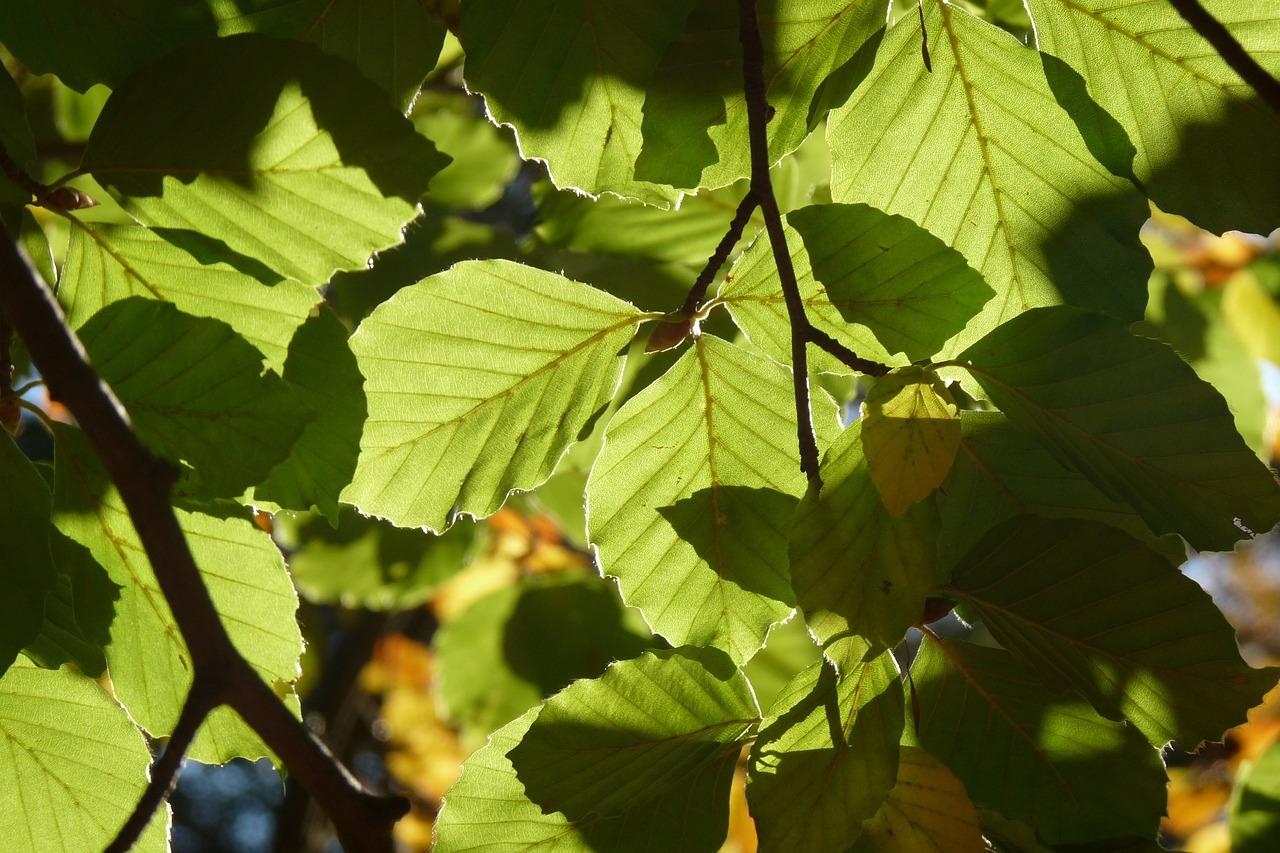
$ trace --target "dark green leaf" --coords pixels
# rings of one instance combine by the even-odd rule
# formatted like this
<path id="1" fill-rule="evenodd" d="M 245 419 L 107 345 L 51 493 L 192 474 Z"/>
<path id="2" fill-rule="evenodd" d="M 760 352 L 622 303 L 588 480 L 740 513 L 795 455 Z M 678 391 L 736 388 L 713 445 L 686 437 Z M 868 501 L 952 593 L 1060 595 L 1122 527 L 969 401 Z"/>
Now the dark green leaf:
<path id="1" fill-rule="evenodd" d="M 50 548 L 50 491 L 45 481 L 4 429 L 0 428 L 0 509 L 0 579 L 5 589 L 0 598 L 0 675 L 6 670 L 21 650 L 36 638 L 40 631 L 47 596 L 55 590 L 58 574 Z"/>
<path id="2" fill-rule="evenodd" d="M 1231 806 L 1229 822 L 1231 849 L 1234 853 L 1264 853 L 1275 850 L 1280 843 L 1280 745 L 1272 744 L 1252 766 L 1242 773 Z"/>

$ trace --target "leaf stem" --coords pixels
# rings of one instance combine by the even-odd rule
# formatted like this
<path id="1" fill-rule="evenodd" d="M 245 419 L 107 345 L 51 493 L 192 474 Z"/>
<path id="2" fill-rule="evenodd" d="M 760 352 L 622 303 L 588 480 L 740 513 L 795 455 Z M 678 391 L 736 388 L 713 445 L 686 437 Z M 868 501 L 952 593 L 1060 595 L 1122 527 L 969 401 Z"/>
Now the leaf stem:
<path id="1" fill-rule="evenodd" d="M 747 224 L 759 201 L 754 190 L 750 188 L 739 204 L 727 230 L 692 286 L 681 310 L 682 315 L 693 316 L 702 302 L 711 283 L 719 270 L 726 262 L 732 250 L 741 238 Z"/>
<path id="2" fill-rule="evenodd" d="M 1280 82 L 1263 68 L 1244 48 L 1225 26 L 1208 12 L 1198 0 L 1168 0 L 1186 22 L 1202 36 L 1217 52 L 1220 56 L 1276 113 L 1280 115 Z"/>

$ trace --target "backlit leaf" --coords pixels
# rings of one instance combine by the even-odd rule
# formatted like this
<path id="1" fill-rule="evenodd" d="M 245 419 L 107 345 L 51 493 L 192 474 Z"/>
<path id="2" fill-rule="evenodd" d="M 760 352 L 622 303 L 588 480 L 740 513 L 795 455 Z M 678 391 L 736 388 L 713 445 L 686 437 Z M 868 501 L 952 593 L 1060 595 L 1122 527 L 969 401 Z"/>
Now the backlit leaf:
<path id="1" fill-rule="evenodd" d="M 1273 745 L 1250 767 L 1241 776 L 1232 802 L 1229 821 L 1231 849 L 1234 853 L 1263 853 L 1274 848 L 1280 840 L 1280 752 L 1280 746 Z"/>
<path id="2" fill-rule="evenodd" d="M 895 516 L 901 515 L 911 506 L 931 494 L 947 478 L 961 441 L 961 422 L 954 402 L 944 383 L 932 370 L 906 366 L 876 380 L 863 403 L 862 438 L 870 475 L 886 508 Z"/>
<path id="3" fill-rule="evenodd" d="M 21 649 L 36 638 L 40 632 L 46 597 L 54 591 L 58 575 L 50 548 L 50 491 L 44 479 L 13 441 L 6 430 L 0 429 L 0 532 L 0 578 L 5 592 L 0 597 L 0 674 L 4 673 Z"/>
<path id="4" fill-rule="evenodd" d="M 899 853 L 905 849 L 925 853 L 983 853 L 986 849 L 977 812 L 962 783 L 940 762 L 922 749 L 905 745 L 899 748 L 897 779 L 875 816 L 864 823 L 853 853 Z"/>

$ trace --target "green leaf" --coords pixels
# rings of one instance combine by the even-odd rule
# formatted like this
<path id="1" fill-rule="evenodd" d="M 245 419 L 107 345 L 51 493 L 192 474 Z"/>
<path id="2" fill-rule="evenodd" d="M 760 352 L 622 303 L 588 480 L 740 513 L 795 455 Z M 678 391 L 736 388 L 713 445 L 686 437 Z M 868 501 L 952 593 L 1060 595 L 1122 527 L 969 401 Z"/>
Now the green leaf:
<path id="1" fill-rule="evenodd" d="M 604 447 L 588 482 L 588 531 L 603 573 L 617 578 L 624 600 L 644 613 L 651 627 L 675 644 L 715 645 L 740 665 L 761 647 L 770 626 L 787 618 L 795 604 L 787 573 L 787 521 L 805 486 L 795 438 L 793 386 L 787 370 L 714 337 L 702 335 L 663 376 L 625 404 L 608 424 Z M 835 429 L 835 415 L 829 408 L 817 415 Z"/>
<path id="2" fill-rule="evenodd" d="M 691 0 L 662 0 L 640 4 L 612 0 L 559 2 L 544 0 L 516 3 L 509 0 L 475 0 L 462 5 L 460 39 L 466 51 L 465 75 L 468 89 L 484 95 L 488 113 L 495 122 L 514 126 L 523 157 L 544 160 L 557 187 L 578 189 L 593 195 L 609 192 L 668 207 L 679 196 L 672 188 L 636 179 L 634 166 L 641 149 L 641 114 L 645 86 L 666 46 L 675 38 L 695 1 Z"/>
<path id="3" fill-rule="evenodd" d="M 1191 751 L 1203 740 L 1219 740 L 1226 729 L 1245 721 L 1246 714 L 1280 678 L 1280 668 L 1252 669 L 1241 659 L 1233 629 L 1200 586 L 1145 546 L 1117 529 L 1086 521 L 1053 521 L 1022 517 L 992 530 L 953 572 L 951 585 L 943 590 L 969 605 L 1000 644 L 1024 659 L 1050 683 L 1067 683 L 1080 692 L 1106 717 L 1129 720 L 1158 748 L 1172 740 Z"/>
<path id="4" fill-rule="evenodd" d="M 574 822 L 558 811 L 546 812 L 528 799 L 507 754 L 520 743 L 539 711 L 532 709 L 492 734 L 487 744 L 466 759 L 460 780 L 446 793 L 444 807 L 435 826 L 436 850 L 442 853 L 481 850 L 508 853 L 541 849 L 570 853 L 593 851 L 600 853 L 647 853 L 658 850 L 677 850 L 692 853 L 712 853 L 720 848 L 727 832 L 729 793 L 734 767 L 733 761 L 714 762 L 663 791 L 628 808 L 618 817 L 591 816 Z"/>
<path id="5" fill-rule="evenodd" d="M 946 3 L 930 3 L 924 12 L 933 73 L 926 71 L 920 55 L 922 35 L 918 16 L 907 16 L 884 37 L 870 72 L 846 105 L 831 114 L 827 138 L 834 154 L 832 192 L 835 201 L 859 201 L 914 221 L 960 252 L 997 294 L 942 351 L 950 355 L 1004 321 L 1032 307 L 1065 303 L 1096 309 L 1124 319 L 1140 319 L 1145 302 L 1150 260 L 1138 241 L 1138 230 L 1149 214 L 1147 202 L 1129 183 L 1111 175 L 1093 159 L 1078 129 L 1056 101 L 1037 54 L 1009 34 Z"/>
<path id="6" fill-rule="evenodd" d="M 1268 531 L 1280 518 L 1280 491 L 1274 478 L 1235 432 L 1232 416 L 1220 394 L 1202 380 L 1165 345 L 1133 336 L 1112 320 L 1065 306 L 1031 311 L 1000 327 L 963 353 L 960 360 L 1015 426 L 1035 436 L 1065 463 L 1083 473 L 1112 498 L 1129 503 L 1156 533 L 1178 532 L 1196 548 L 1225 550 L 1244 535 L 1234 518 L 1253 531 Z"/>
<path id="7" fill-rule="evenodd" d="M 626 345 L 645 316 L 623 301 L 555 274 L 504 261 L 465 262 L 400 291 L 366 318 L 350 341 L 365 381 L 368 409 L 357 473 L 341 497 L 366 512 L 397 524 L 443 530 L 459 512 L 482 518 L 496 511 L 511 490 L 530 490 L 546 480 L 569 445 L 587 433 L 596 415 L 608 405 L 620 378 Z"/>
<path id="8" fill-rule="evenodd" d="M 885 507 L 895 516 L 901 515 L 914 504 L 927 497 L 948 477 L 961 441 L 961 424 L 956 406 L 945 384 L 932 370 L 906 366 L 875 380 L 863 403 L 862 436 L 869 472 Z"/>
<path id="9" fill-rule="evenodd" d="M 179 488 L 210 497 L 234 497 L 263 478 L 273 465 L 285 457 L 310 415 L 276 375 L 262 372 L 262 355 L 223 322 L 181 314 L 172 304 L 131 296 L 106 306 L 81 327 L 78 334 L 100 376 L 108 383 L 128 411 L 139 436 L 152 449 L 166 458 L 186 460 L 195 470 Z"/>
<path id="10" fill-rule="evenodd" d="M 320 517 L 307 520 L 290 537 L 289 571 L 298 590 L 310 601 L 373 610 L 403 611 L 423 604 L 438 586 L 467 565 L 475 536 L 475 525 L 461 523 L 440 536 L 404 529 L 363 517 L 348 507 L 337 516 L 336 528 Z"/>
<path id="11" fill-rule="evenodd" d="M 333 525 L 337 523 L 341 490 L 351 481 L 356 467 L 367 407 L 363 389 L 364 378 L 349 346 L 347 329 L 332 311 L 321 310 L 318 315 L 306 321 L 291 341 L 283 379 L 317 416 L 307 424 L 286 458 L 272 469 L 265 481 L 254 489 L 254 500 L 272 503 L 279 507 L 305 511 L 314 505 Z"/>
<path id="12" fill-rule="evenodd" d="M 1266 290 L 1251 271 L 1246 270 L 1237 274 L 1230 279 L 1224 288 L 1220 305 L 1223 319 L 1248 353 L 1258 360 L 1264 360 L 1280 366 L 1280 305 Z"/>
<path id="13" fill-rule="evenodd" d="M 1229 819 L 1230 840 L 1232 853 L 1264 853 L 1275 848 L 1280 841 L 1280 745 L 1273 744 L 1241 777 L 1231 803 Z"/>
<path id="14" fill-rule="evenodd" d="M 1131 170 L 1160 208 L 1184 215 L 1214 232 L 1236 229 L 1266 233 L 1280 220 L 1280 179 L 1271 166 L 1280 156 L 1280 118 L 1261 101 L 1209 44 L 1170 5 L 1131 0 L 1029 0 L 1040 48 L 1081 74 L 1091 96 L 1127 134 L 1127 150 L 1116 160 Z M 1273 75 L 1280 74 L 1280 62 L 1273 49 L 1280 38 L 1280 20 L 1248 0 L 1212 0 L 1204 6 Z M 1071 88 L 1070 76 L 1045 59 L 1051 86 Z"/>
<path id="15" fill-rule="evenodd" d="M 0 828 L 8 850 L 30 853 L 77 853 L 105 848 L 131 813 L 146 785 L 151 757 L 145 739 L 122 710 L 94 680 L 67 670 L 43 670 L 19 660 L 0 681 L 0 811 Z M 169 809 L 165 803 L 132 849 L 141 853 L 168 851 Z"/>
<path id="16" fill-rule="evenodd" d="M 910 220 L 860 204 L 829 204 L 806 207 L 788 214 L 788 221 L 801 235 L 815 277 L 846 322 L 862 324 L 872 332 L 889 353 L 903 353 L 913 361 L 931 357 L 992 299 L 993 290 L 965 261 L 964 257 Z"/>
<path id="17" fill-rule="evenodd" d="M 891 654 L 885 653 L 853 666 L 839 676 L 831 665 L 824 661 L 803 670 L 779 696 L 752 749 L 747 796 L 762 848 L 792 851 L 826 851 L 846 848 L 859 832 L 863 821 L 873 817 L 894 785 L 898 764 L 898 742 L 903 726 L 903 698 L 898 667 Z"/>
<path id="18" fill-rule="evenodd" d="M 35 144 L 27 120 L 23 96 L 5 68 L 0 68 L 0 147 L 19 168 L 30 170 L 35 160 Z M 31 194 L 25 189 L 12 181 L 6 170 L 0 170 L 0 227 L 17 234 L 22 206 L 31 200 Z"/>
<path id="19" fill-rule="evenodd" d="M 353 73 L 348 65 L 307 45 L 246 35 L 195 43 L 144 69 L 113 93 L 95 126 L 80 166 L 119 197 L 129 213 L 151 227 L 194 230 L 307 285 L 325 283 L 334 271 L 363 268 L 371 254 L 399 243 L 403 226 L 417 215 L 417 201 L 446 159 L 399 114 L 372 83 Z"/>
<path id="20" fill-rule="evenodd" d="M 72 328 L 80 328 L 103 306 L 135 295 L 170 302 L 186 314 L 222 320 L 266 355 L 268 367 L 280 371 L 291 339 L 322 295 L 314 288 L 285 278 L 268 285 L 230 263 L 236 258 L 211 252 L 199 258 L 146 228 L 130 225 L 100 224 L 73 219 L 66 259 L 59 278 L 58 294 Z"/>
<path id="21" fill-rule="evenodd" d="M 411 117 L 417 129 L 431 140 L 440 151 L 452 158 L 452 162 L 433 177 L 429 189 L 429 200 L 451 208 L 480 210 L 498 202 L 507 186 L 517 175 L 522 163 L 509 133 L 491 124 L 480 109 L 477 98 L 460 94 L 429 91 L 418 96 Z"/>
<path id="22" fill-rule="evenodd" d="M 157 738 L 171 734 L 191 683 L 192 667 L 190 656 L 122 500 L 79 432 L 66 426 L 57 428 L 57 482 L 54 495 L 54 520 L 60 531 L 89 550 L 114 583 L 122 587 L 105 653 L 116 695 L 143 728 Z M 280 554 L 269 536 L 244 517 L 218 518 L 204 514 L 175 510 L 214 604 L 236 648 L 277 692 L 292 697 L 292 684 L 298 678 L 302 639 L 294 615 L 298 601 Z M 228 707 L 216 710 L 205 723 L 187 756 L 200 761 L 222 763 L 238 756 L 257 758 L 269 753 Z"/>
<path id="23" fill-rule="evenodd" d="M 623 814 L 630 807 L 681 787 L 689 777 L 704 773 L 719 777 L 736 764 L 741 740 L 753 734 L 760 716 L 748 682 L 721 651 L 686 647 L 667 651 L 647 652 L 634 660 L 614 664 L 599 679 L 578 681 L 547 701 L 524 737 L 508 755 L 529 798 L 547 811 L 559 810 L 575 821 L 592 814 L 604 817 Z"/>
<path id="24" fill-rule="evenodd" d="M 864 823 L 852 853 L 899 853 L 904 850 L 933 851 L 940 853 L 983 853 L 986 849 L 978 814 L 963 785 L 945 766 L 922 749 L 904 745 L 899 748 L 897 779 L 875 816 Z"/>
<path id="25" fill-rule="evenodd" d="M 1008 652 L 959 642 L 940 642 L 926 636 L 912 670 L 921 710 L 918 737 L 921 745 L 948 766 L 964 784 L 974 802 L 1032 824 L 1050 844 L 1075 843 L 1121 835 L 1154 836 L 1165 802 L 1165 779 L 1158 753 L 1133 729 L 1098 716 L 1083 700 L 1049 693 L 1036 674 L 1016 661 Z"/>
<path id="26" fill-rule="evenodd" d="M 612 661 L 633 658 L 655 643 L 633 611 L 624 610 L 613 586 L 597 577 L 561 574 L 544 577 L 532 577 L 480 599 L 441 627 L 434 640 L 440 682 L 439 697 L 451 721 L 461 725 L 468 735 L 481 739 L 576 679 L 598 677 Z"/>
<path id="27" fill-rule="evenodd" d="M 115 603 L 120 597 L 120 587 L 111 580 L 89 551 L 54 528 L 50 528 L 50 544 L 59 573 L 56 586 L 45 600 L 44 621 L 39 634 L 22 652 L 40 667 L 55 669 L 70 662 L 87 675 L 96 678 L 104 673 L 107 667 L 103 649 L 110 640 L 110 629 L 115 613 Z"/>
<path id="28" fill-rule="evenodd" d="M 826 452 L 820 468 L 822 488 L 810 488 L 796 511 L 790 546 L 791 575 L 796 595 L 812 632 L 823 642 L 851 633 L 866 638 L 874 648 L 892 648 L 921 616 L 928 591 L 939 581 L 934 553 L 937 523 L 936 502 L 929 500 L 916 504 L 896 518 L 884 506 L 870 475 L 862 447 L 861 424 L 855 423 Z"/>
<path id="29" fill-rule="evenodd" d="M 51 496 L 45 480 L 17 446 L 6 430 L 0 428 L 0 536 L 0 580 L 5 592 L 0 598 L 0 674 L 4 673 L 20 651 L 37 637 L 41 629 L 46 598 L 55 590 L 58 574 L 50 548 L 51 527 L 50 522 Z"/>

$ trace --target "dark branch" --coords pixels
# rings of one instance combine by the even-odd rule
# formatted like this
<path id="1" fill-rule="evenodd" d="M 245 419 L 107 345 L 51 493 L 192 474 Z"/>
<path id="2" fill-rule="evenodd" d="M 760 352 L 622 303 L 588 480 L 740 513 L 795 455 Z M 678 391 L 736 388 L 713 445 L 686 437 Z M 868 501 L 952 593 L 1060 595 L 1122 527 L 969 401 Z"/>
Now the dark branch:
<path id="1" fill-rule="evenodd" d="M 1171 4 L 1186 21 L 1204 38 L 1208 41 L 1222 58 L 1276 113 L 1280 114 L 1280 82 L 1263 68 L 1243 47 L 1222 23 L 1212 16 L 1198 0 L 1168 0 Z"/>
<path id="2" fill-rule="evenodd" d="M 681 311 L 685 316 L 691 316 L 701 304 L 711 283 L 740 239 L 751 216 L 758 204 L 757 197 L 753 189 L 748 191 L 739 204 L 726 232 L 692 286 Z"/>
<path id="3" fill-rule="evenodd" d="M 827 333 L 809 323 L 806 331 L 806 335 L 809 341 L 832 355 L 854 371 L 878 377 L 886 374 L 891 370 L 888 366 L 861 357 L 848 347 Z"/>
<path id="4" fill-rule="evenodd" d="M 172 466 L 151 455 L 133 431 L 123 407 L 92 368 L 78 339 L 69 330 L 57 301 L 12 239 L 0 239 L 0 301 L 45 381 L 51 397 L 68 408 L 99 455 L 125 503 L 146 554 L 192 658 L 196 678 L 210 693 L 212 706 L 228 702 L 282 760 L 297 779 L 306 786 L 330 816 L 345 850 L 382 853 L 392 849 L 390 825 L 406 809 L 402 799 L 382 800 L 364 792 L 290 711 L 237 651 L 224 629 L 172 508 L 170 492 L 174 477 Z"/>

